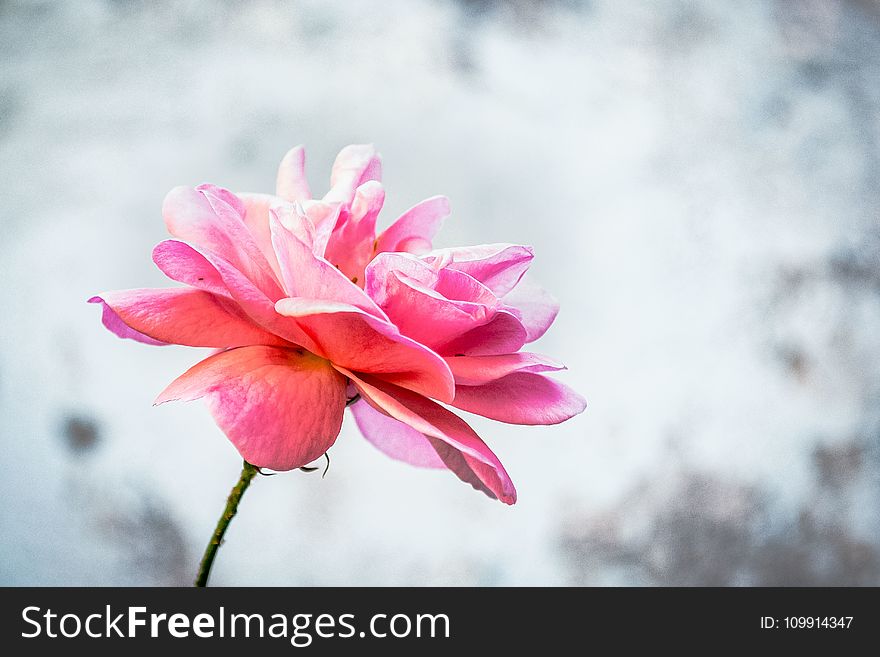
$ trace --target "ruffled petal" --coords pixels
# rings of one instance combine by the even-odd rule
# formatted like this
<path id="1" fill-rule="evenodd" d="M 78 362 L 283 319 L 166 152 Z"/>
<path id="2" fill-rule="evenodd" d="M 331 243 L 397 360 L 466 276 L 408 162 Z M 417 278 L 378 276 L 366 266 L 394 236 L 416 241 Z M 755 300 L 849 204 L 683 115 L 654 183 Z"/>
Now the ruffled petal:
<path id="1" fill-rule="evenodd" d="M 528 269 L 534 256 L 532 247 L 508 244 L 489 244 L 484 245 L 443 249 L 433 251 L 422 257 L 425 261 L 439 266 L 464 272 L 480 282 L 492 291 L 498 298 L 511 291 L 517 284 Z"/>
<path id="2" fill-rule="evenodd" d="M 273 246 L 278 255 L 282 279 L 288 296 L 327 300 L 352 305 L 384 320 L 388 320 L 387 316 L 363 290 L 354 284 L 338 269 L 323 258 L 316 256 L 311 248 L 273 216 L 270 220 Z M 310 221 L 304 217 L 289 217 L 288 221 L 299 221 L 302 225 Z M 307 233 L 306 229 L 301 229 L 300 233 Z"/>
<path id="3" fill-rule="evenodd" d="M 442 468 L 446 467 L 427 437 L 412 427 L 377 410 L 364 400 L 360 400 L 350 407 L 358 427 L 365 438 L 378 449 L 390 457 L 418 467 L 433 468 Z"/>
<path id="4" fill-rule="evenodd" d="M 375 240 L 375 230 L 376 220 L 384 202 L 385 194 L 381 184 L 375 181 L 370 181 L 358 187 L 350 208 L 342 211 L 335 227 L 330 234 L 324 252 L 325 258 L 340 270 L 350 280 L 356 284 L 364 285 L 364 270 L 372 257 Z"/>
<path id="5" fill-rule="evenodd" d="M 223 258 L 207 252 L 203 253 L 183 242 L 168 240 L 157 247 L 162 255 L 156 262 L 171 279 L 197 287 L 205 286 L 219 295 L 228 297 L 236 303 L 246 317 L 259 326 L 288 342 L 302 346 L 314 352 L 314 343 L 302 330 L 294 320 L 280 315 L 275 311 L 274 303 L 284 293 L 279 290 L 279 296 L 272 300 L 242 273 Z M 208 266 L 213 269 L 214 274 L 209 273 Z"/>
<path id="6" fill-rule="evenodd" d="M 154 262 L 161 271 L 172 280 L 222 296 L 231 297 L 228 288 L 219 273 L 211 262 L 201 254 L 186 243 L 176 240 L 164 240 L 154 247 L 152 255 Z"/>
<path id="7" fill-rule="evenodd" d="M 488 418 L 512 424 L 533 425 L 550 425 L 560 423 L 582 412 L 586 407 L 585 399 L 566 385 L 542 375 L 528 372 L 517 372 L 490 382 L 476 386 L 457 385 L 455 398 L 450 405 Z"/>
<path id="8" fill-rule="evenodd" d="M 548 357 L 538 354 L 523 352 L 490 356 L 469 356 L 449 357 L 445 359 L 453 374 L 457 385 L 466 385 L 470 386 L 481 385 L 504 377 L 515 372 L 526 372 L 535 373 L 565 370 L 565 366 Z"/>
<path id="9" fill-rule="evenodd" d="M 105 314 L 109 308 L 122 323 L 139 334 L 160 342 L 199 347 L 227 348 L 248 345 L 279 345 L 288 343 L 277 336 L 259 327 L 242 315 L 236 304 L 228 298 L 193 288 L 171 288 L 167 289 L 138 289 L 108 292 L 92 298 L 89 302 L 105 304 Z M 120 334 L 114 326 L 107 326 L 118 335 L 142 341 L 137 335 Z"/>
<path id="10" fill-rule="evenodd" d="M 374 374 L 403 387 L 443 401 L 450 401 L 454 394 L 452 376 L 448 366 L 442 358 L 426 347 L 400 334 L 395 326 L 354 306 L 319 299 L 288 298 L 277 301 L 275 308 L 280 315 L 295 319 L 300 328 L 311 338 L 314 347 L 309 349 L 343 368 Z"/>
<path id="11" fill-rule="evenodd" d="M 333 230 L 337 224 L 342 210 L 342 205 L 338 203 L 326 203 L 322 201 L 314 201 L 303 206 L 306 215 L 315 227 L 315 232 L 313 240 L 313 250 L 315 254 L 322 257 L 325 256 L 327 245 Z"/>
<path id="12" fill-rule="evenodd" d="M 559 311 L 559 303 L 550 293 L 540 286 L 526 279 L 521 281 L 511 292 L 504 296 L 502 300 L 509 310 L 517 316 L 527 331 L 526 343 L 532 342 L 543 336 L 552 324 Z"/>
<path id="13" fill-rule="evenodd" d="M 496 456 L 465 421 L 441 406 L 417 394 L 368 376 L 357 376 L 345 370 L 339 370 L 349 377 L 364 399 L 376 409 L 405 424 L 426 436 L 445 465 L 462 480 L 491 497 L 512 505 L 516 500 L 516 491 L 506 471 Z"/>
<path id="14" fill-rule="evenodd" d="M 249 231 L 265 257 L 276 278 L 281 279 L 276 256 L 272 247 L 269 223 L 269 216 L 271 211 L 279 206 L 288 205 L 285 200 L 277 196 L 267 194 L 249 193 L 237 193 L 244 209 L 243 220 Z"/>
<path id="15" fill-rule="evenodd" d="M 378 237 L 376 244 L 375 252 L 407 252 L 419 255 L 430 251 L 433 239 L 442 224 L 443 220 L 450 214 L 450 207 L 448 199 L 443 196 L 434 196 L 419 203 L 405 212 Z"/>
<path id="16" fill-rule="evenodd" d="M 491 321 L 472 330 L 439 347 L 437 351 L 443 355 L 488 356 L 517 352 L 526 343 L 527 332 L 520 320 L 513 314 L 505 310 L 499 310 L 494 315 Z"/>
<path id="17" fill-rule="evenodd" d="M 481 353 L 497 353 L 515 351 L 524 343 L 525 331 L 513 316 L 503 311 L 504 317 L 497 317 L 502 307 L 501 303 L 490 290 L 464 272 L 450 269 L 436 270 L 428 264 L 409 255 L 394 253 L 380 254 L 367 268 L 365 289 L 403 333 L 443 355 L 470 354 L 475 350 L 474 341 L 482 339 L 488 341 Z"/>
<path id="18" fill-rule="evenodd" d="M 110 331 L 121 338 L 130 339 L 146 344 L 156 346 L 164 346 L 170 343 L 157 340 L 135 330 L 128 326 L 106 302 L 99 296 L 94 296 L 88 300 L 88 303 L 102 303 L 102 324 Z"/>
<path id="19" fill-rule="evenodd" d="M 406 279 L 396 272 L 390 272 L 382 282 L 382 293 L 376 298 L 382 308 L 402 333 L 435 350 L 457 337 L 489 321 L 492 311 L 483 305 L 464 302 L 454 302 L 432 292 L 410 279 Z"/>
<path id="20" fill-rule="evenodd" d="M 342 149 L 335 159 L 331 173 L 331 190 L 325 195 L 323 200 L 347 203 L 351 203 L 356 189 L 368 181 L 381 181 L 382 170 L 381 163 L 381 158 L 371 143 L 366 145 L 349 145 Z"/>
<path id="21" fill-rule="evenodd" d="M 300 467 L 320 457 L 333 445 L 340 431 L 345 403 L 346 380 L 327 361 L 301 350 L 261 346 L 249 346 L 222 352 L 203 360 L 170 384 L 156 400 L 157 404 L 173 400 L 190 400 L 205 398 L 215 420 L 246 461 L 256 466 L 283 471 Z"/>
<path id="22" fill-rule="evenodd" d="M 305 172 L 305 149 L 301 146 L 297 146 L 286 153 L 279 166 L 276 183 L 276 195 L 290 202 L 310 200 L 311 194 Z"/>
<path id="23" fill-rule="evenodd" d="M 163 215 L 169 232 L 174 236 L 190 243 L 204 251 L 218 256 L 231 263 L 268 296 L 281 296 L 280 287 L 269 263 L 244 221 L 245 205 L 227 190 L 208 185 L 202 185 L 197 189 L 178 187 L 169 192 L 163 204 Z"/>

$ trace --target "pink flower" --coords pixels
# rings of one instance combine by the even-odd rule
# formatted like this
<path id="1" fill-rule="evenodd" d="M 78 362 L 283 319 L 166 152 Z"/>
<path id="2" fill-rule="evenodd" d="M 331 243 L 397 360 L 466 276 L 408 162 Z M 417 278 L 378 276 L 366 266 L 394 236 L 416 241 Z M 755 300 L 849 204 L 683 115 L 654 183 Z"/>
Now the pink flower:
<path id="1" fill-rule="evenodd" d="M 288 152 L 279 169 L 276 195 L 236 194 L 212 185 L 171 190 L 162 209 L 172 240 L 162 241 L 153 251 L 154 262 L 169 277 L 185 287 L 108 292 L 89 300 L 103 305 L 103 324 L 117 335 L 154 345 L 173 344 L 220 349 L 173 381 L 156 401 L 205 399 L 219 426 L 248 463 L 277 470 L 297 469 L 323 455 L 336 440 L 347 402 L 359 396 L 351 409 L 364 436 L 386 454 L 418 466 L 447 468 L 480 491 L 509 504 L 515 502 L 517 492 L 499 460 L 467 423 L 438 402 L 501 421 L 520 424 L 556 424 L 582 411 L 586 404 L 577 393 L 543 374 L 565 368 L 549 358 L 519 350 L 548 330 L 559 307 L 545 292 L 518 284 L 533 258 L 531 248 L 504 244 L 431 251 L 432 239 L 449 210 L 445 197 L 434 197 L 414 206 L 377 237 L 374 224 L 384 201 L 380 158 L 371 146 L 348 146 L 339 155 L 333 167 L 330 190 L 321 200 L 312 200 L 304 174 L 304 153 L 300 147 Z"/>

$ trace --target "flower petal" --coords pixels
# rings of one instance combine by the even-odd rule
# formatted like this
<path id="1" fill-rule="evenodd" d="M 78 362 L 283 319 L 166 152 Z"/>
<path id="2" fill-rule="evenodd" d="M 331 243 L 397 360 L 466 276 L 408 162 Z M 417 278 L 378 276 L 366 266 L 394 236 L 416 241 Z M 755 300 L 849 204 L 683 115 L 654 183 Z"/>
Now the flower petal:
<path id="1" fill-rule="evenodd" d="M 302 350 L 262 346 L 249 346 L 222 352 L 201 361 L 169 385 L 157 399 L 157 404 L 173 400 L 192 400 L 205 397 L 214 419 L 246 461 L 254 465 L 283 471 L 303 466 L 324 454 L 335 441 L 341 427 L 345 405 L 346 380 L 328 362 Z"/>
<path id="2" fill-rule="evenodd" d="M 517 352 L 525 343 L 527 338 L 527 332 L 520 320 L 511 313 L 505 310 L 496 311 L 494 316 L 490 322 L 475 328 L 463 335 L 439 347 L 437 352 L 446 355 L 487 356 Z"/>
<path id="3" fill-rule="evenodd" d="M 443 401 L 450 401 L 454 395 L 452 375 L 445 361 L 428 348 L 400 334 L 394 325 L 351 305 L 317 299 L 288 298 L 279 300 L 275 305 L 276 312 L 286 317 L 294 318 L 304 333 L 309 336 L 315 345 L 312 351 L 339 366 L 359 372 L 370 373 L 409 389 Z"/>
<path id="4" fill-rule="evenodd" d="M 465 421 L 436 403 L 417 394 L 368 376 L 358 376 L 341 369 L 342 373 L 349 377 L 364 399 L 376 409 L 424 434 L 446 466 L 462 480 L 489 496 L 512 505 L 516 500 L 516 492 L 512 482 L 497 457 Z"/>
<path id="5" fill-rule="evenodd" d="M 502 351 L 515 351 L 522 345 L 525 338 L 525 329 L 508 326 L 519 322 L 511 315 L 495 321 L 502 304 L 490 290 L 464 272 L 450 269 L 435 270 L 432 266 L 408 254 L 384 253 L 375 258 L 366 271 L 366 291 L 388 315 L 404 334 L 444 355 L 467 353 L 474 348 L 469 336 L 473 330 L 486 326 L 490 327 L 474 335 L 492 342 L 483 353 L 498 353 Z M 514 330 L 513 338 L 505 337 L 500 349 L 496 345 L 501 328 L 507 334 Z M 458 350 L 447 349 L 447 345 L 458 346 L 463 339 L 465 344 Z"/>
<path id="6" fill-rule="evenodd" d="M 279 291 L 279 297 L 271 299 L 254 285 L 248 278 L 223 258 L 207 252 L 203 253 L 183 242 L 169 240 L 157 246 L 160 256 L 156 261 L 162 271 L 174 280 L 205 289 L 230 298 L 238 305 L 244 315 L 257 325 L 283 339 L 284 343 L 294 343 L 311 351 L 315 350 L 314 342 L 302 331 L 296 321 L 278 314 L 275 310 L 274 303 L 284 293 Z"/>
<path id="7" fill-rule="evenodd" d="M 165 289 L 138 289 L 108 292 L 92 298 L 90 302 L 101 302 L 114 313 L 120 321 L 138 333 L 161 342 L 190 346 L 224 348 L 258 344 L 267 345 L 289 344 L 243 317 L 235 303 L 228 298 L 192 288 L 170 288 Z M 132 335 L 121 335 L 123 337 L 140 338 Z M 107 326 L 119 335 L 113 326 Z"/>
<path id="8" fill-rule="evenodd" d="M 395 272 L 390 272 L 382 283 L 381 292 L 376 300 L 402 333 L 434 350 L 475 327 L 486 323 L 493 312 L 481 304 L 451 301 L 440 296 Z"/>
<path id="9" fill-rule="evenodd" d="M 314 251 L 314 243 L 316 235 L 316 229 L 314 224 L 309 218 L 300 204 L 288 204 L 273 208 L 269 211 L 268 226 L 273 251 L 277 258 L 280 254 L 272 239 L 272 223 L 277 223 Z M 283 276 L 279 276 L 283 283 Z M 279 274 L 281 268 L 279 264 Z"/>
<path id="10" fill-rule="evenodd" d="M 244 209 L 243 220 L 276 277 L 280 278 L 276 256 L 272 247 L 269 225 L 269 213 L 275 208 L 287 204 L 282 198 L 268 194 L 250 193 L 237 193 Z"/>
<path id="11" fill-rule="evenodd" d="M 219 273 L 211 262 L 201 254 L 186 243 L 176 240 L 164 240 L 154 247 L 152 255 L 154 262 L 161 271 L 172 280 L 219 295 L 230 297 L 229 290 Z"/>
<path id="12" fill-rule="evenodd" d="M 429 440 L 426 436 L 408 425 L 395 419 L 376 409 L 363 399 L 349 407 L 363 436 L 378 449 L 390 457 L 418 467 L 433 468 L 442 468 L 446 467 Z"/>
<path id="13" fill-rule="evenodd" d="M 374 248 L 376 220 L 384 202 L 385 194 L 380 182 L 368 181 L 356 190 L 350 209 L 342 211 L 335 227 L 329 236 L 324 253 L 325 258 L 344 273 L 347 278 L 356 284 L 364 285 L 364 270 L 372 257 Z"/>
<path id="14" fill-rule="evenodd" d="M 433 251 L 423 257 L 425 261 L 467 273 L 490 289 L 495 294 L 500 297 L 511 291 L 518 283 L 529 267 L 534 255 L 532 247 L 508 244 L 489 244 L 484 245 L 443 249 Z"/>
<path id="15" fill-rule="evenodd" d="M 349 145 L 342 149 L 335 159 L 331 173 L 331 189 L 324 197 L 324 201 L 337 201 L 345 203 L 350 203 L 354 197 L 355 190 L 363 184 L 371 180 L 380 181 L 382 172 L 381 158 L 371 143 L 364 145 Z"/>
<path id="16" fill-rule="evenodd" d="M 286 153 L 279 166 L 276 184 L 276 195 L 290 202 L 310 200 L 311 194 L 305 172 L 305 151 L 303 146 L 297 146 Z"/>
<path id="17" fill-rule="evenodd" d="M 197 189 L 178 187 L 169 192 L 163 204 L 163 214 L 168 230 L 172 235 L 190 243 L 209 253 L 222 257 L 233 265 L 269 296 L 281 296 L 280 289 L 271 267 L 243 219 L 246 209 L 239 199 L 230 205 L 230 201 L 237 198 L 226 190 L 208 185 L 204 185 Z"/>
<path id="18" fill-rule="evenodd" d="M 315 254 L 323 257 L 332 232 L 338 222 L 342 209 L 342 203 L 329 203 L 322 201 L 309 201 L 302 204 L 303 211 L 314 227 L 314 231 L 312 248 Z"/>
<path id="19" fill-rule="evenodd" d="M 146 344 L 157 346 L 162 346 L 170 344 L 170 343 L 157 340 L 135 330 L 128 326 L 106 302 L 99 296 L 92 296 L 87 303 L 102 303 L 102 322 L 105 327 L 120 338 L 131 339 Z"/>
<path id="20" fill-rule="evenodd" d="M 543 336 L 552 324 L 559 311 L 559 303 L 550 293 L 540 286 L 526 279 L 521 281 L 511 292 L 504 296 L 502 300 L 521 321 L 527 332 L 526 344 L 532 342 Z"/>
<path id="21" fill-rule="evenodd" d="M 533 373 L 564 370 L 565 366 L 544 355 L 524 352 L 490 356 L 467 356 L 449 357 L 445 359 L 453 374 L 457 385 L 475 386 L 499 379 L 515 372 L 529 372 Z"/>
<path id="22" fill-rule="evenodd" d="M 282 280 L 288 296 L 293 297 L 304 297 L 338 302 L 354 306 L 387 321 L 387 316 L 363 290 L 353 283 L 339 270 L 323 258 L 316 256 L 308 245 L 300 240 L 273 215 L 270 219 L 273 246 L 278 255 Z M 304 224 L 310 220 L 304 217 L 292 217 L 288 220 L 299 221 Z"/>
<path id="23" fill-rule="evenodd" d="M 476 386 L 457 385 L 455 398 L 450 405 L 488 418 L 512 424 L 535 425 L 548 425 L 560 423 L 582 412 L 586 407 L 586 401 L 575 391 L 563 384 L 540 374 L 525 372 L 515 372 L 497 380 Z"/>
<path id="24" fill-rule="evenodd" d="M 443 221 L 450 213 L 450 207 L 448 199 L 443 196 L 435 196 L 422 201 L 405 212 L 378 237 L 375 252 L 409 252 L 419 255 L 431 250 L 432 241 Z"/>

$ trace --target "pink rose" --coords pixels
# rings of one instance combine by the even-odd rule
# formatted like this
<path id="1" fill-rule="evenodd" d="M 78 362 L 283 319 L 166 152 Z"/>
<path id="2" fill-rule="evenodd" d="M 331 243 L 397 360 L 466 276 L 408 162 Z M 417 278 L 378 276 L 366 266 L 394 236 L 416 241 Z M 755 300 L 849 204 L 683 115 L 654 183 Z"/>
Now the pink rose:
<path id="1" fill-rule="evenodd" d="M 348 402 L 364 436 L 386 454 L 418 466 L 447 468 L 485 494 L 512 505 L 517 493 L 499 460 L 467 423 L 438 402 L 512 424 L 557 424 L 584 410 L 585 402 L 578 394 L 544 374 L 564 367 L 549 358 L 519 350 L 548 330 L 559 307 L 546 293 L 518 285 L 533 256 L 531 248 L 505 244 L 432 250 L 432 239 L 449 210 L 447 199 L 437 196 L 414 206 L 377 237 L 374 225 L 384 200 L 380 158 L 371 146 L 346 146 L 333 165 L 330 191 L 320 200 L 312 200 L 304 174 L 304 150 L 290 150 L 279 167 L 277 195 L 235 194 L 213 185 L 173 189 L 164 201 L 163 214 L 172 239 L 161 242 L 152 253 L 157 267 L 184 287 L 110 292 L 89 299 L 103 304 L 103 324 L 117 335 L 154 345 L 173 344 L 221 349 L 188 370 L 161 393 L 156 402 L 205 398 L 217 423 L 249 464 L 278 470 L 298 468 L 322 456 L 336 440 Z"/>

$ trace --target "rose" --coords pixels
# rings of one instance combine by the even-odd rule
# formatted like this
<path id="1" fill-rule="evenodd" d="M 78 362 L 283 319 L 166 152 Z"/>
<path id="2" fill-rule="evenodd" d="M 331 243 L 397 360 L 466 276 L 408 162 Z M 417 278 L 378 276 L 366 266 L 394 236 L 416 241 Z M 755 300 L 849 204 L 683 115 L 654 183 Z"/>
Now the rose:
<path id="1" fill-rule="evenodd" d="M 292 149 L 280 164 L 276 195 L 236 194 L 212 185 L 171 190 L 162 211 L 172 237 L 155 247 L 152 259 L 167 276 L 185 287 L 108 292 L 89 300 L 104 304 L 103 324 L 118 335 L 152 344 L 177 344 L 220 349 L 175 380 L 156 401 L 205 399 L 217 423 L 249 464 L 279 470 L 298 468 L 322 456 L 337 438 L 347 402 L 366 438 L 389 456 L 425 467 L 445 467 L 484 493 L 511 505 L 517 499 L 513 484 L 497 457 L 465 422 L 439 402 L 501 421 L 522 424 L 556 424 L 582 411 L 586 404 L 576 392 L 543 374 L 564 367 L 544 356 L 519 351 L 546 331 L 556 316 L 557 304 L 539 288 L 524 288 L 520 281 L 534 255 L 529 247 L 503 244 L 431 251 L 433 237 L 449 209 L 445 197 L 434 197 L 414 206 L 377 237 L 374 228 L 384 200 L 380 158 L 370 146 L 348 146 L 333 165 L 330 191 L 320 200 L 312 199 L 305 179 L 303 149 Z"/>

